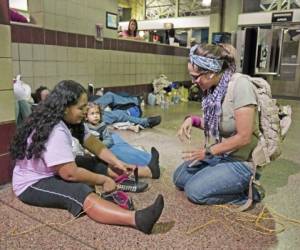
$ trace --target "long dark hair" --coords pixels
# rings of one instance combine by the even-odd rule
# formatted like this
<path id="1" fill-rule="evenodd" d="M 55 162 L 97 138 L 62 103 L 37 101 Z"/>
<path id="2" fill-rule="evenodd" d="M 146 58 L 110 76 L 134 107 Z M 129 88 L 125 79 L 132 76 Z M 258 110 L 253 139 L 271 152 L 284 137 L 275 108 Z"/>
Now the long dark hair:
<path id="1" fill-rule="evenodd" d="M 128 24 L 128 30 L 127 31 L 129 36 L 133 36 L 136 37 L 137 36 L 138 26 L 136 19 L 130 19 L 129 23 Z M 135 23 L 136 27 L 134 31 L 133 30 L 133 34 L 132 31 L 130 29 L 130 25 L 132 22 Z"/>
<path id="2" fill-rule="evenodd" d="M 66 80 L 59 82 L 51 92 L 45 101 L 41 103 L 34 109 L 32 113 L 18 129 L 11 144 L 10 151 L 12 159 L 17 160 L 21 160 L 25 158 L 29 159 L 33 158 L 39 158 L 44 149 L 49 136 L 54 126 L 63 120 L 64 114 L 67 107 L 77 104 L 80 96 L 87 91 L 77 82 L 70 80 Z M 27 146 L 27 139 L 32 133 L 32 143 Z M 82 128 L 82 124 L 78 127 Z"/>

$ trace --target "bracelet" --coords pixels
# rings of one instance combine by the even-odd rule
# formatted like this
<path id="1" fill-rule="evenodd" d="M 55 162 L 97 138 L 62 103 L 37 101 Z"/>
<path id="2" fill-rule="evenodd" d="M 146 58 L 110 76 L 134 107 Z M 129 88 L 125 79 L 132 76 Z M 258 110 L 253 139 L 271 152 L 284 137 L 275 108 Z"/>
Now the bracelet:
<path id="1" fill-rule="evenodd" d="M 215 144 L 211 145 L 207 147 L 205 147 L 205 156 L 209 158 L 213 158 L 214 156 L 214 155 L 211 150 L 211 147 Z"/>

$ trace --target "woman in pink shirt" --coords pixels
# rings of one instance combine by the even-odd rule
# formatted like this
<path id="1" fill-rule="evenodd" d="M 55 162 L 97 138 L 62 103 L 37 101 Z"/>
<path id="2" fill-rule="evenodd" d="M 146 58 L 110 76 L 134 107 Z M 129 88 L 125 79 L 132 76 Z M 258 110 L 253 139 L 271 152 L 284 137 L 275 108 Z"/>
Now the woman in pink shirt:
<path id="1" fill-rule="evenodd" d="M 123 31 L 119 33 L 119 37 L 127 38 L 140 39 L 139 35 L 138 34 L 138 27 L 137 20 L 135 19 L 131 19 L 128 24 L 128 29 Z"/>
<path id="2" fill-rule="evenodd" d="M 13 189 L 18 198 L 25 203 L 36 206 L 66 209 L 75 216 L 83 211 L 92 219 L 101 223 L 131 226 L 147 234 L 151 233 L 152 227 L 159 218 L 164 206 L 163 196 L 159 195 L 153 204 L 141 210 L 133 211 L 126 210 L 111 202 L 101 199 L 90 186 L 103 185 L 104 191 L 109 192 L 115 190 L 116 186 L 115 182 L 109 177 L 92 172 L 76 165 L 74 155 L 72 151 L 72 135 L 78 139 L 88 150 L 109 164 L 112 169 L 121 173 L 126 173 L 132 169 L 114 156 L 97 138 L 88 133 L 82 122 L 86 115 L 87 105 L 87 95 L 85 90 L 79 83 L 69 80 L 58 83 L 46 100 L 36 107 L 33 112 L 18 130 L 11 146 L 11 156 L 16 162 L 13 174 Z"/>

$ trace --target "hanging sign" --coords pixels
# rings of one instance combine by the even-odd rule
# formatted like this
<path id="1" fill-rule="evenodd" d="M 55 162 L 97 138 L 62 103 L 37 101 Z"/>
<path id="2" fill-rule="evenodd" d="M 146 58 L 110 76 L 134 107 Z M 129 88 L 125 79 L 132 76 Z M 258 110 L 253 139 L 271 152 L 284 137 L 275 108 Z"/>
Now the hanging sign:
<path id="1" fill-rule="evenodd" d="M 292 11 L 290 12 L 282 12 L 272 13 L 272 23 L 285 22 L 291 22 L 293 17 L 293 13 Z"/>

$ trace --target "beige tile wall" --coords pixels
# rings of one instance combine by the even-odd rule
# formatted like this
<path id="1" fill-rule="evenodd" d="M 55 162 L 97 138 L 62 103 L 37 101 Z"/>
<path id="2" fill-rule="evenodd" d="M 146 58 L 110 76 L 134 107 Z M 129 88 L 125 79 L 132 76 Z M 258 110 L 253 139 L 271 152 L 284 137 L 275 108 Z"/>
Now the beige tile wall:
<path id="1" fill-rule="evenodd" d="M 106 11 L 117 13 L 117 1 L 105 0 L 28 0 L 29 11 L 39 26 L 40 25 L 47 29 L 62 31 L 67 32 L 94 35 L 95 33 L 95 23 L 102 23 L 104 27 L 104 36 L 107 37 L 116 38 L 117 34 L 116 30 L 106 29 L 105 27 Z"/>
<path id="2" fill-rule="evenodd" d="M 14 76 L 21 73 L 23 80 L 29 84 L 33 90 L 41 85 L 45 85 L 51 88 L 59 81 L 65 79 L 72 79 L 81 83 L 85 86 L 90 82 L 94 83 L 96 87 L 135 85 L 151 83 L 154 78 L 163 73 L 167 76 L 170 81 L 183 81 L 189 79 L 187 72 L 187 58 L 175 56 L 158 55 L 142 53 L 135 53 L 119 51 L 66 47 L 60 46 L 12 43 L 13 67 Z"/>
<path id="3" fill-rule="evenodd" d="M 15 120 L 15 108 L 12 87 L 12 81 L 13 71 L 12 73 L 13 66 L 12 62 L 11 37 L 10 26 L 6 25 L 0 25 L 0 123 L 3 122 Z"/>

